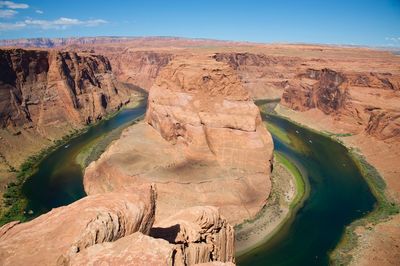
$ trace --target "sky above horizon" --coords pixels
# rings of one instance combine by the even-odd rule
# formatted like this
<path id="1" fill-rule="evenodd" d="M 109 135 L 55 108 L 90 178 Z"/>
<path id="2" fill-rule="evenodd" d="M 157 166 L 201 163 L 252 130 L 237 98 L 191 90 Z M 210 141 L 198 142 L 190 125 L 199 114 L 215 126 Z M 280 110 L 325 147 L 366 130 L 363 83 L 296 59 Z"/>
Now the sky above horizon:
<path id="1" fill-rule="evenodd" d="M 400 0 L 339 0 L 333 1 L 301 0 L 266 0 L 262 1 L 248 0 L 244 1 L 234 0 L 163 1 L 159 0 L 133 1 L 72 0 L 68 1 L 40 0 L 20 0 L 16 1 L 0 1 L 0 39 L 48 37 L 115 36 L 171 36 L 257 42 L 346 44 L 376 46 L 393 46 L 400 47 Z"/>

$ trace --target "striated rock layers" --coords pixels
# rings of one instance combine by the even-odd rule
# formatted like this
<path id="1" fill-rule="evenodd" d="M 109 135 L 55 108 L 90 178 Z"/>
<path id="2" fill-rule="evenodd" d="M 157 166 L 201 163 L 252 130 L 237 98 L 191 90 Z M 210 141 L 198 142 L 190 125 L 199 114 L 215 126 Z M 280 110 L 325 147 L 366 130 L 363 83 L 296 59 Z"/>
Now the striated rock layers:
<path id="1" fill-rule="evenodd" d="M 282 96 L 281 104 L 297 111 L 305 111 L 313 109 L 320 109 L 324 114 L 334 116 L 336 120 L 343 121 L 352 126 L 351 130 L 355 133 L 365 133 L 373 136 L 378 139 L 391 141 L 400 140 L 400 109 L 397 103 L 400 82 L 399 78 L 389 73 L 341 73 L 327 68 L 319 70 L 313 69 L 308 69 L 303 73 L 298 75 L 296 79 L 292 80 Z"/>
<path id="2" fill-rule="evenodd" d="M 261 53 L 239 52 L 220 52 L 222 53 L 217 53 L 212 57 L 217 61 L 226 63 L 237 72 L 243 82 L 243 86 L 247 89 L 252 97 L 258 99 L 277 99 L 281 97 L 283 90 L 287 85 L 289 80 L 295 76 L 295 68 L 300 65 L 301 59 L 296 57 L 288 57 L 273 55 L 269 55 Z"/>
<path id="3" fill-rule="evenodd" d="M 155 84 L 150 91 L 145 123 L 136 125 L 125 130 L 120 139 L 111 145 L 98 161 L 92 163 L 85 171 L 84 182 L 85 191 L 90 195 L 112 191 L 129 191 L 139 184 L 155 182 L 158 188 L 159 198 L 159 206 L 156 217 L 156 223 L 170 216 L 181 209 L 198 205 L 206 205 L 217 206 L 230 223 L 236 224 L 252 217 L 261 209 L 269 196 L 271 184 L 269 176 L 270 172 L 273 147 L 272 139 L 268 131 L 262 125 L 259 110 L 249 98 L 248 92 L 243 88 L 238 77 L 228 65 L 218 62 L 207 56 L 198 56 L 186 58 L 175 58 L 162 70 Z"/>
<path id="4" fill-rule="evenodd" d="M 133 92 L 118 82 L 112 73 L 110 63 L 106 57 L 89 53 L 79 53 L 53 50 L 49 51 L 42 50 L 2 49 L 0 55 L 0 152 L 7 161 L 16 167 L 27 154 L 31 154 L 48 144 L 53 140 L 61 137 L 73 130 L 100 119 L 108 113 L 116 110 L 131 99 Z"/>
<path id="5" fill-rule="evenodd" d="M 88 123 L 99 119 L 111 110 L 115 110 L 126 101 L 127 91 L 119 88 L 117 82 L 111 72 L 111 66 L 107 58 L 99 55 L 89 54 L 81 54 L 70 52 L 13 49 L 11 50 L 0 50 L 0 70 L 0 105 L 1 111 L 0 124 L 2 128 L 9 127 L 23 127 L 35 126 L 46 135 L 49 126 L 56 126 L 62 124 L 69 124 L 74 125 Z"/>
<path id="6" fill-rule="evenodd" d="M 94 265 L 101 264 L 118 265 L 192 265 L 197 263 L 220 262 L 234 263 L 234 233 L 233 229 L 214 207 L 196 207 L 182 211 L 160 223 L 159 227 L 151 229 L 155 218 L 156 198 L 156 192 L 153 186 L 136 188 L 135 193 L 110 193 L 86 197 L 68 206 L 55 209 L 48 213 L 39 217 L 33 221 L 22 224 L 15 222 L 7 224 L 0 228 L 0 264 L 5 265 Z"/>
<path id="7" fill-rule="evenodd" d="M 105 49 L 103 53 L 107 55 L 113 67 L 113 72 L 119 80 L 134 84 L 148 91 L 153 84 L 161 69 L 167 65 L 174 55 L 167 52 L 159 51 L 131 51 L 127 49 L 120 51 L 109 50 Z"/>

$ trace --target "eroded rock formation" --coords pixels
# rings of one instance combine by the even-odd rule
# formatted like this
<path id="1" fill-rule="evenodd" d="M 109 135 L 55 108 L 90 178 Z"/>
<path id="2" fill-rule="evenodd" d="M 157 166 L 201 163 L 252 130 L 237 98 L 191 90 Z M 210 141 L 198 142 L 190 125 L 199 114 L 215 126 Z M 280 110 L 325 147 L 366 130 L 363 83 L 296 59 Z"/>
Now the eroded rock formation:
<path id="1" fill-rule="evenodd" d="M 262 124 L 259 110 L 249 98 L 248 92 L 244 89 L 238 77 L 226 63 L 218 62 L 207 56 L 202 57 L 176 58 L 163 69 L 150 91 L 146 120 L 149 125 L 142 123 L 126 129 L 119 140 L 111 145 L 98 161 L 92 163 L 85 171 L 84 186 L 87 194 L 105 193 L 109 191 L 128 191 L 138 184 L 156 182 L 159 193 L 159 206 L 156 219 L 161 220 L 167 218 L 181 209 L 198 205 L 208 205 L 220 207 L 221 214 L 225 216 L 231 224 L 235 224 L 252 217 L 261 209 L 269 196 L 271 184 L 269 177 L 271 164 L 273 145 L 271 136 Z M 141 139 L 134 137 L 141 135 Z"/>
<path id="2" fill-rule="evenodd" d="M 193 265 L 198 263 L 217 262 L 234 262 L 234 234 L 233 229 L 224 218 L 220 216 L 216 208 L 204 206 L 205 207 L 196 207 L 183 210 L 164 221 L 160 222 L 158 226 L 153 228 L 149 237 L 139 232 L 123 238 L 111 243 L 105 243 L 92 246 L 75 255 L 70 257 L 70 265 L 96 265 L 100 263 L 106 263 L 114 265 Z"/>
<path id="3" fill-rule="evenodd" d="M 396 104 L 396 99 L 395 95 L 398 94 L 398 77 L 386 73 L 343 73 L 335 71 L 331 69 L 308 69 L 303 73 L 299 74 L 297 78 L 291 81 L 282 96 L 281 104 L 297 111 L 305 111 L 313 109 L 320 109 L 324 114 L 333 116 L 337 120 L 346 122 L 352 133 L 359 133 L 363 132 L 373 136 L 381 140 L 389 140 L 394 141 L 400 137 L 400 125 L 399 120 L 400 114 L 400 110 Z"/>
<path id="4" fill-rule="evenodd" d="M 300 74 L 298 78 L 300 80 L 292 83 L 284 92 L 282 96 L 282 103 L 295 110 L 302 111 L 308 110 L 313 108 L 317 108 L 321 110 L 326 114 L 329 114 L 335 112 L 344 107 L 346 99 L 347 85 L 345 77 L 341 74 L 330 69 L 324 69 L 320 70 L 308 69 L 305 74 Z M 314 82 L 310 80 L 316 80 Z"/>
<path id="5" fill-rule="evenodd" d="M 156 193 L 153 187 L 141 189 L 137 188 L 136 193 L 112 193 L 89 196 L 67 206 L 55 209 L 27 223 L 12 222 L 0 228 L 0 265 L 53 265 L 68 262 L 69 257 L 93 245 L 105 242 L 111 242 L 136 232 L 148 234 L 153 224 L 155 216 Z"/>
<path id="6" fill-rule="evenodd" d="M 99 119 L 109 111 L 117 109 L 129 99 L 126 89 L 120 86 L 111 73 L 111 66 L 107 58 L 93 54 L 81 54 L 70 52 L 13 49 L 9 50 L 0 50 L 0 70 L 0 103 L 1 113 L 0 122 L 1 127 L 16 127 L 33 126 L 46 133 L 46 129 L 51 125 L 56 126 L 67 124 L 78 125 L 92 122 Z"/>
<path id="7" fill-rule="evenodd" d="M 118 265 L 192 265 L 197 263 L 220 262 L 235 263 L 234 230 L 220 214 L 215 207 L 195 207 L 181 211 L 158 224 L 152 229 L 155 218 L 156 200 L 156 191 L 154 186 L 136 187 L 135 193 L 109 193 L 89 196 L 65 207 L 57 208 L 27 223 L 11 222 L 0 228 L 0 265 L 95 265 L 99 264 Z"/>

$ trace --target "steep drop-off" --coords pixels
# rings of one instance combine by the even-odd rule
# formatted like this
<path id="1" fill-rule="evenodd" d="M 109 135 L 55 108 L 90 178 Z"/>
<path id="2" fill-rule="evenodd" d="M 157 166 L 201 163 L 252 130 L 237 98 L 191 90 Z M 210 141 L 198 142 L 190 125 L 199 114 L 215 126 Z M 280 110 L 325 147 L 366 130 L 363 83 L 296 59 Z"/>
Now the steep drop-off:
<path id="1" fill-rule="evenodd" d="M 120 108 L 123 104 L 128 102 L 133 94 L 129 89 L 117 81 L 112 72 L 110 62 L 104 56 L 88 53 L 81 53 L 51 50 L 52 51 L 39 50 L 5 49 L 0 51 L 0 153 L 5 162 L 15 167 L 28 155 L 33 153 L 43 147 L 74 130 L 101 119 L 107 114 Z"/>
<path id="2" fill-rule="evenodd" d="M 173 56 L 172 54 L 167 52 L 147 51 L 131 51 L 128 49 L 116 52 L 112 51 L 104 51 L 104 52 L 110 60 L 113 67 L 113 72 L 119 80 L 134 84 L 146 90 L 150 89 L 158 75 L 161 69 L 167 65 Z"/>
<path id="3" fill-rule="evenodd" d="M 400 141 L 400 109 L 397 103 L 400 91 L 399 87 L 400 81 L 400 77 L 392 75 L 388 73 L 343 73 L 335 71 L 331 69 L 307 69 L 306 72 L 300 74 L 294 79 L 290 81 L 282 96 L 281 104 L 297 111 L 305 111 L 313 109 L 319 109 L 326 115 L 330 115 L 337 120 L 346 123 L 348 129 L 352 133 L 361 133 L 363 132 L 381 140 L 396 141 Z M 366 97 L 369 93 L 371 97 Z"/>

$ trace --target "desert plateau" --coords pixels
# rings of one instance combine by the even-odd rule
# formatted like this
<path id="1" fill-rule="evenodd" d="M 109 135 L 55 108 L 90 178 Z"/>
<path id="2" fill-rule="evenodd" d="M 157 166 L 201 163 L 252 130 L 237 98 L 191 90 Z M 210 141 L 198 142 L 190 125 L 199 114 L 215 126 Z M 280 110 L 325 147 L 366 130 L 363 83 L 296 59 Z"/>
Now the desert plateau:
<path id="1" fill-rule="evenodd" d="M 400 5 L 397 1 L 365 2 L 356 13 L 356 1 L 338 1 L 336 6 L 309 0 L 296 2 L 252 1 L 247 6 L 239 1 L 228 5 L 228 1 L 185 4 L 178 1 L 146 3 L 107 3 L 101 0 L 95 7 L 85 3 L 61 1 L 57 7 L 52 1 L 21 3 L 0 0 L 0 265 L 305 265 L 376 265 L 383 266 L 400 265 L 400 36 L 400 26 Z M 370 34 L 355 29 L 367 25 L 371 25 Z M 244 17 L 235 19 L 228 15 L 242 11 Z M 318 22 L 321 26 L 307 27 L 309 21 Z M 373 11 L 377 15 L 371 19 L 366 15 Z"/>

